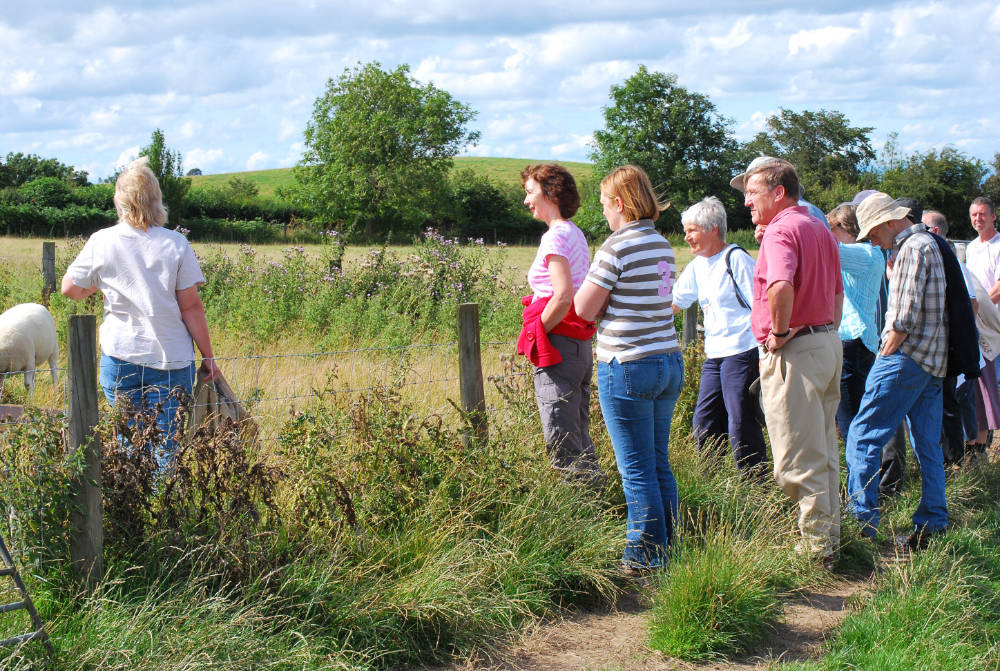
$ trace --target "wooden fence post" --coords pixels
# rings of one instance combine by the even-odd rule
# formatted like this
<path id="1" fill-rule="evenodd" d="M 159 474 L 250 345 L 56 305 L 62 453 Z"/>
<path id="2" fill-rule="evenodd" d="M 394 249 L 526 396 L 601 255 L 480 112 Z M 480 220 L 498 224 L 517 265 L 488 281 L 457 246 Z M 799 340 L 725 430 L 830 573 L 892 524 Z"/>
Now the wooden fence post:
<path id="1" fill-rule="evenodd" d="M 47 305 L 49 296 L 56 291 L 55 254 L 55 242 L 48 242 L 43 242 L 42 253 L 43 296 L 43 302 Z"/>
<path id="2" fill-rule="evenodd" d="M 487 422 L 481 357 L 479 311 L 476 303 L 466 303 L 458 305 L 459 353 L 459 363 L 460 385 L 462 407 L 471 425 L 471 435 L 468 427 L 462 430 L 463 442 L 467 447 L 473 439 L 485 442 L 488 437 L 488 426 Z"/>
<path id="3" fill-rule="evenodd" d="M 80 480 L 73 517 L 74 535 L 71 541 L 71 557 L 74 570 L 91 589 L 103 575 L 103 513 L 100 445 L 93 434 L 98 418 L 96 365 L 97 360 L 96 339 L 96 317 L 92 315 L 70 315 L 68 324 L 69 398 L 69 437 L 71 450 L 85 450 L 85 469 Z"/>
<path id="4" fill-rule="evenodd" d="M 684 312 L 682 339 L 682 347 L 686 347 L 697 339 L 698 303 L 692 303 Z"/>

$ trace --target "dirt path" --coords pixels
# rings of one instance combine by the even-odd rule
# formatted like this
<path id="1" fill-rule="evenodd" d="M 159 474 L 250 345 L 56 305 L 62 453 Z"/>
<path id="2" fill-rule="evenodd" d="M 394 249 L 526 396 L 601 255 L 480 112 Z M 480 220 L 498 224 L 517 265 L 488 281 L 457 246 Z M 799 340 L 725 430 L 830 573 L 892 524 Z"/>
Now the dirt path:
<path id="1" fill-rule="evenodd" d="M 847 615 L 846 605 L 851 597 L 865 589 L 869 583 L 863 577 L 843 580 L 824 590 L 807 592 L 785 603 L 783 620 L 771 640 L 743 657 L 705 664 L 692 664 L 666 657 L 645 647 L 649 602 L 641 592 L 626 594 L 614 608 L 571 615 L 558 620 L 540 623 L 525 633 L 517 644 L 495 653 L 492 660 L 482 660 L 452 667 L 453 671 L 473 669 L 488 669 L 494 671 L 561 671 L 580 670 L 649 671 L 672 670 L 695 671 L 738 671 L 763 668 L 769 659 L 806 660 L 817 654 L 825 638 Z"/>

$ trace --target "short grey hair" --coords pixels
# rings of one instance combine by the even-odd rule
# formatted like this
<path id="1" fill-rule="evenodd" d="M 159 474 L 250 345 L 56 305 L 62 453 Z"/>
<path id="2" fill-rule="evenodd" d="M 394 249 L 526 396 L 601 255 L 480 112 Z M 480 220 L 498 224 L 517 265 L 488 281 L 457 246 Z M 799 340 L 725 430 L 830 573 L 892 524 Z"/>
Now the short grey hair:
<path id="1" fill-rule="evenodd" d="M 925 210 L 923 214 L 923 219 L 930 219 L 929 227 L 937 227 L 940 231 L 940 235 L 943 237 L 947 237 L 949 226 L 946 217 L 939 211 L 931 209 L 932 210 Z"/>
<path id="2" fill-rule="evenodd" d="M 682 212 L 681 218 L 682 226 L 690 224 L 695 225 L 704 232 L 709 232 L 716 229 L 723 242 L 726 238 L 727 224 L 727 218 L 725 209 L 721 201 L 715 196 L 708 196 Z"/>

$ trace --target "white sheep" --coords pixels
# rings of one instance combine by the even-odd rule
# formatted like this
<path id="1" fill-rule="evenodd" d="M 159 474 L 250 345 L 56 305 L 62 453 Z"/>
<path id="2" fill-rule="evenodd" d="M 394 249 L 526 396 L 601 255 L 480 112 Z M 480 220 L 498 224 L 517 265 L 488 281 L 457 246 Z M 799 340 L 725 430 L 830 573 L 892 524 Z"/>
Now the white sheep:
<path id="1" fill-rule="evenodd" d="M 42 305 L 35 303 L 25 303 L 14 306 L 0 314 L 0 373 L 16 373 L 23 372 L 25 386 L 29 393 L 33 390 L 36 369 L 44 362 L 48 361 L 54 386 L 57 381 L 57 365 L 59 350 L 54 320 L 48 310 Z"/>

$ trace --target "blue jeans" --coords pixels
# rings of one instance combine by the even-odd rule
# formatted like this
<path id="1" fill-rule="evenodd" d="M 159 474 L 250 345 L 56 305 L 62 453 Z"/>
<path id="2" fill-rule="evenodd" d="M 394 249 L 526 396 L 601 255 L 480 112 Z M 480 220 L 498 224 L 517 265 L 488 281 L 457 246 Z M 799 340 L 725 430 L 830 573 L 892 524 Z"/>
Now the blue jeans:
<path id="1" fill-rule="evenodd" d="M 175 390 L 181 389 L 189 396 L 192 392 L 195 370 L 193 362 L 183 368 L 171 370 L 161 370 L 127 362 L 107 355 L 102 352 L 100 360 L 99 381 L 109 402 L 114 407 L 117 397 L 126 397 L 134 411 L 156 410 L 156 423 L 164 440 L 162 448 L 154 452 L 161 472 L 171 464 L 177 446 L 176 435 L 178 429 L 177 414 L 182 396 Z M 129 427 L 134 425 L 134 418 L 129 418 Z"/>
<path id="2" fill-rule="evenodd" d="M 865 346 L 860 338 L 842 342 L 843 354 L 842 374 L 840 383 L 841 399 L 836 416 L 837 425 L 842 438 L 846 440 L 851 422 L 857 414 L 864 393 L 867 378 L 875 359 L 875 355 Z"/>
<path id="3" fill-rule="evenodd" d="M 878 357 L 872 367 L 858 413 L 850 427 L 846 448 L 846 459 L 848 470 L 848 489 L 854 513 L 862 525 L 863 534 L 874 535 L 879 522 L 878 488 L 882 446 L 886 444 L 904 418 L 909 418 L 914 452 L 921 471 L 921 499 L 912 519 L 916 529 L 934 531 L 948 527 L 942 450 L 940 441 L 942 414 L 942 378 L 931 376 L 907 355 L 899 351 L 890 355 Z"/>
<path id="4" fill-rule="evenodd" d="M 739 469 L 744 472 L 758 472 L 767 459 L 766 446 L 761 427 L 754 414 L 754 405 L 759 401 L 749 393 L 749 386 L 759 376 L 758 349 L 754 347 L 744 352 L 723 357 L 705 359 L 702 367 L 698 399 L 693 418 L 693 431 L 698 441 L 699 450 L 703 448 L 706 442 L 728 437 L 733 456 Z"/>
<path id="5" fill-rule="evenodd" d="M 666 550 L 672 541 L 678 505 L 677 484 L 669 463 L 668 450 L 670 427 L 674 407 L 681 390 L 683 378 L 683 360 L 680 352 L 662 355 L 655 355 L 624 363 L 616 361 L 598 363 L 598 392 L 603 415 L 613 445 L 627 506 L 627 541 L 622 562 L 633 567 L 661 567 L 666 559 Z"/>

